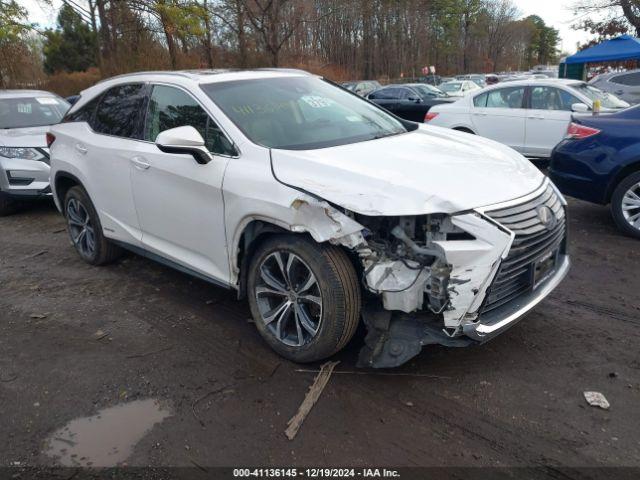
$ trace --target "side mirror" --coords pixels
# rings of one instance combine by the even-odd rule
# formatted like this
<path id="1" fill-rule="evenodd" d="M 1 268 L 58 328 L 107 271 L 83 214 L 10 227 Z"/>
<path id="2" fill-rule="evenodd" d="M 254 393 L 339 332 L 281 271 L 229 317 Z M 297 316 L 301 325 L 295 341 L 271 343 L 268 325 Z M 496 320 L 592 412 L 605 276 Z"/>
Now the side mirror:
<path id="1" fill-rule="evenodd" d="M 589 112 L 590 109 L 586 104 L 582 103 L 575 103 L 571 105 L 571 109 L 573 112 L 580 113 L 585 113 Z"/>
<path id="2" fill-rule="evenodd" d="M 406 99 L 409 101 L 411 101 L 415 103 L 420 103 L 423 101 L 419 98 L 420 97 L 410 96 Z"/>
<path id="3" fill-rule="evenodd" d="M 161 132 L 157 137 L 155 143 L 158 148 L 165 153 L 182 154 L 191 154 L 199 164 L 204 164 L 209 163 L 212 159 L 211 155 L 205 146 L 204 140 L 198 131 L 193 126 L 182 126 Z"/>

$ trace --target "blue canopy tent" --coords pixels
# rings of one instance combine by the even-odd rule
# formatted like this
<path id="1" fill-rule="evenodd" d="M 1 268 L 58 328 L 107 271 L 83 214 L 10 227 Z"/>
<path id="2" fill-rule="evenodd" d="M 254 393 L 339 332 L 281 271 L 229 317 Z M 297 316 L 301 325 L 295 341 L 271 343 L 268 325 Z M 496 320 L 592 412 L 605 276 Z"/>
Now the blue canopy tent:
<path id="1" fill-rule="evenodd" d="M 608 40 L 566 58 L 560 67 L 560 76 L 566 78 L 584 79 L 584 67 L 586 63 L 609 62 L 631 60 L 640 60 L 640 39 L 632 37 L 628 35 L 623 35 L 613 39 Z"/>

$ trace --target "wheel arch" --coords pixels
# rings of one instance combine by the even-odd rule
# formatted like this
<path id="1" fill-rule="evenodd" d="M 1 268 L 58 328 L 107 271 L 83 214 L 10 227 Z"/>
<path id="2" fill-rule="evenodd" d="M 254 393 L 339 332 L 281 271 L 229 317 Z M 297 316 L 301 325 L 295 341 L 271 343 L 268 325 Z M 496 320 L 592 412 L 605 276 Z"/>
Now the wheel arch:
<path id="1" fill-rule="evenodd" d="M 475 135 L 476 134 L 470 127 L 461 125 L 459 126 L 452 127 L 452 129 L 458 131 L 467 133 Z"/>
<path id="2" fill-rule="evenodd" d="M 252 217 L 245 220 L 238 230 L 239 232 L 234 240 L 230 251 L 231 271 L 237 278 L 235 282 L 238 288 L 238 298 L 242 299 L 246 297 L 246 281 L 248 268 L 253 253 L 259 244 L 267 238 L 276 234 L 280 234 L 291 233 L 291 230 L 271 219 L 263 217 Z"/>
<path id="3" fill-rule="evenodd" d="M 301 235 L 306 235 L 317 243 L 329 242 L 344 249 L 348 254 L 357 245 L 363 241 L 361 231 L 364 227 L 345 215 L 336 210 L 325 202 L 312 204 L 299 200 L 287 211 L 294 214 L 285 221 L 262 215 L 249 215 L 240 222 L 229 242 L 229 257 L 231 277 L 231 283 L 237 286 L 239 298 L 243 298 L 246 294 L 246 275 L 253 253 L 260 243 L 271 236 L 280 234 Z"/>
<path id="4" fill-rule="evenodd" d="M 74 175 L 65 171 L 60 171 L 55 174 L 54 182 L 53 182 L 55 198 L 54 199 L 60 211 L 64 214 L 64 199 L 69 189 L 75 186 L 80 186 L 84 188 L 84 186 L 80 180 Z"/>
<path id="5" fill-rule="evenodd" d="M 626 165 L 619 170 L 610 181 L 607 188 L 606 195 L 605 199 L 607 204 L 610 203 L 613 195 L 613 193 L 618 185 L 623 179 L 632 174 L 640 171 L 640 158 L 636 158 L 636 159 Z"/>

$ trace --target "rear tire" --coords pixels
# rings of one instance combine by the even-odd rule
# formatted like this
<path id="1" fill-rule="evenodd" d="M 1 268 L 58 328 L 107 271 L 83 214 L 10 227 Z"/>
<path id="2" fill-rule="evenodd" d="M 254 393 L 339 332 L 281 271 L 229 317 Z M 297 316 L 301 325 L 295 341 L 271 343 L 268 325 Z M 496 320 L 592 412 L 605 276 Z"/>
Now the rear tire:
<path id="1" fill-rule="evenodd" d="M 65 196 L 64 207 L 64 213 L 67 220 L 67 230 L 72 243 L 80 256 L 85 262 L 94 265 L 104 265 L 112 262 L 122 255 L 122 249 L 108 240 L 104 236 L 98 215 L 86 191 L 80 186 L 74 186 L 68 190 Z"/>
<path id="2" fill-rule="evenodd" d="M 357 275 L 353 265 L 343 250 L 335 246 L 320 244 L 303 235 L 275 235 L 260 244 L 252 256 L 248 270 L 247 291 L 251 312 L 258 330 L 267 343 L 280 355 L 295 362 L 311 362 L 327 358 L 343 348 L 354 335 L 360 316 L 361 294 Z"/>
<path id="3" fill-rule="evenodd" d="M 626 177 L 618 184 L 613 193 L 611 201 L 611 210 L 613 218 L 617 226 L 623 233 L 636 238 L 640 238 L 640 172 L 635 172 Z"/>
<path id="4" fill-rule="evenodd" d="M 0 216 L 6 216 L 10 215 L 14 213 L 18 210 L 20 204 L 16 200 L 12 198 L 8 195 L 6 193 L 0 192 Z"/>

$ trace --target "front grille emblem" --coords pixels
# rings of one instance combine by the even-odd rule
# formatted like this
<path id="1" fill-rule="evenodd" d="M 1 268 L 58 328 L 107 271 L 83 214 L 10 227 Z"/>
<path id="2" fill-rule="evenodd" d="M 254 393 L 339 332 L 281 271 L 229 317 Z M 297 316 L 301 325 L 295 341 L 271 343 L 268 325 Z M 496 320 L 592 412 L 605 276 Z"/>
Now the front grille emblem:
<path id="1" fill-rule="evenodd" d="M 552 230 L 557 224 L 558 220 L 551 208 L 545 205 L 541 205 L 536 209 L 538 218 L 543 226 L 548 230 Z"/>

